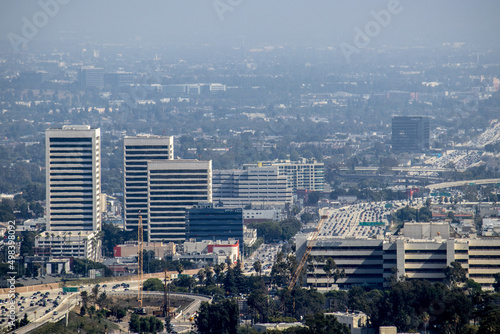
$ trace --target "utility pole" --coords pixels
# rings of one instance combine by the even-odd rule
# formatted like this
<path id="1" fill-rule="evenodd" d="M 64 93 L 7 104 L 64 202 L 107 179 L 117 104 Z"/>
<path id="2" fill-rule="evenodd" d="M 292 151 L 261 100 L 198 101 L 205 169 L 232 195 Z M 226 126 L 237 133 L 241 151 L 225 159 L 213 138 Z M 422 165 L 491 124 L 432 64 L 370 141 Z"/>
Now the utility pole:
<path id="1" fill-rule="evenodd" d="M 166 317 L 170 317 L 170 311 L 169 313 L 170 307 L 169 288 L 168 283 L 170 280 L 171 279 L 167 278 L 168 272 L 167 270 L 164 270 L 164 298 L 163 315 L 166 319 Z"/>
<path id="2" fill-rule="evenodd" d="M 143 274 L 143 230 L 142 217 L 139 211 L 138 233 L 138 299 L 139 307 L 141 310 L 143 305 L 142 302 L 142 296 Z"/>

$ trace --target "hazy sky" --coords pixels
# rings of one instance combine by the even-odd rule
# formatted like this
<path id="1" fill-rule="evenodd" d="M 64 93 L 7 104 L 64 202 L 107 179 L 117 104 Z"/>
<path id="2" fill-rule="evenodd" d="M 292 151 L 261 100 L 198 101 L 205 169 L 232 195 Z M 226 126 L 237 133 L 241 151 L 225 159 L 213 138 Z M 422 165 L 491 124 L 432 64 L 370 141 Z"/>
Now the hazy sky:
<path id="1" fill-rule="evenodd" d="M 471 0 L 401 0 L 399 7 L 396 0 L 175 0 L 21 0 L 0 0 L 0 40 L 6 41 L 10 32 L 25 39 L 30 47 L 33 42 L 54 41 L 70 37 L 79 41 L 103 43 L 138 43 L 164 45 L 187 44 L 240 45 L 244 39 L 247 46 L 253 47 L 265 44 L 337 45 L 341 42 L 354 44 L 355 28 L 365 31 L 367 24 L 373 28 L 370 46 L 393 45 L 431 44 L 446 42 L 464 42 L 481 46 L 499 45 L 500 19 L 500 0 L 475 1 Z M 396 8 L 390 18 L 383 21 L 384 25 L 377 23 L 371 13 L 389 9 Z M 26 24 L 32 24 L 35 19 L 41 27 L 32 36 L 26 35 Z M 47 10 L 50 15 L 43 13 L 43 4 L 52 4 Z M 58 8 L 53 7 L 54 2 L 61 3 Z"/>

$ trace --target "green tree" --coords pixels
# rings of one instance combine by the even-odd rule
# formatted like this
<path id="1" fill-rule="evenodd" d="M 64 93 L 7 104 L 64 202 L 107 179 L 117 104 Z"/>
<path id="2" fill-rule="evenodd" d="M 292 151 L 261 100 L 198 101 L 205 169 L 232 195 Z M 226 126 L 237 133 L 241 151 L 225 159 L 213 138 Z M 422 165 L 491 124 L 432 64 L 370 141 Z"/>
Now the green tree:
<path id="1" fill-rule="evenodd" d="M 496 292 L 500 292 L 500 273 L 496 273 L 494 276 L 495 280 L 495 282 L 493 286 L 494 286 L 494 291 Z"/>
<path id="2" fill-rule="evenodd" d="M 150 278 L 143 282 L 143 290 L 146 291 L 164 291 L 164 285 L 162 281 L 160 279 L 156 278 Z"/>
<path id="3" fill-rule="evenodd" d="M 205 268 L 205 273 L 206 277 L 205 284 L 207 287 L 211 286 L 215 284 L 214 275 L 214 273 L 211 267 L 207 266 Z"/>
<path id="4" fill-rule="evenodd" d="M 458 283 L 462 283 L 465 282 L 466 278 L 466 271 L 461 265 L 459 262 L 454 261 L 449 264 L 451 265 L 444 268 L 445 279 L 447 283 L 450 287 L 455 287 Z"/>
<path id="5" fill-rule="evenodd" d="M 136 314 L 132 314 L 130 318 L 129 325 L 129 331 L 132 332 L 136 333 L 140 332 L 140 327 L 139 316 Z"/>
<path id="6" fill-rule="evenodd" d="M 80 292 L 80 296 L 82 301 L 82 307 L 87 308 L 89 300 L 88 292 L 84 290 Z"/>
<path id="7" fill-rule="evenodd" d="M 303 224 L 306 224 L 313 221 L 314 220 L 314 216 L 310 213 L 308 212 L 304 212 L 300 217 Z"/>
<path id="8" fill-rule="evenodd" d="M 212 333 L 229 334 L 237 334 L 239 313 L 238 310 L 238 306 L 235 300 L 231 299 L 225 299 L 220 302 L 210 304 L 207 302 L 202 302 L 198 313 L 195 318 L 194 322 L 197 328 L 199 333 L 204 334 Z"/>
<path id="9" fill-rule="evenodd" d="M 337 269 L 337 266 L 333 258 L 329 257 L 328 257 L 324 266 L 323 265 L 323 270 L 325 273 L 327 277 L 327 286 L 329 289 L 330 285 L 330 280 L 334 273 Z"/>
<path id="10" fill-rule="evenodd" d="M 165 319 L 165 331 L 168 333 L 170 333 L 174 331 L 174 328 L 171 322 L 171 316 L 167 316 Z"/>
<path id="11" fill-rule="evenodd" d="M 222 274 L 224 270 L 225 266 L 225 264 L 223 263 L 221 263 L 214 266 L 214 271 L 216 275 L 216 281 L 220 284 L 222 284 L 223 280 L 223 276 Z"/>
<path id="12" fill-rule="evenodd" d="M 496 334 L 500 333 L 500 310 L 498 309 L 493 309 L 488 312 L 483 316 L 478 332 L 478 334 Z"/>
<path id="13" fill-rule="evenodd" d="M 298 333 L 303 334 L 349 334 L 350 332 L 346 325 L 340 324 L 334 316 L 326 316 L 322 313 L 316 313 L 313 315 L 307 316 L 305 322 L 306 328 L 299 330 Z"/>

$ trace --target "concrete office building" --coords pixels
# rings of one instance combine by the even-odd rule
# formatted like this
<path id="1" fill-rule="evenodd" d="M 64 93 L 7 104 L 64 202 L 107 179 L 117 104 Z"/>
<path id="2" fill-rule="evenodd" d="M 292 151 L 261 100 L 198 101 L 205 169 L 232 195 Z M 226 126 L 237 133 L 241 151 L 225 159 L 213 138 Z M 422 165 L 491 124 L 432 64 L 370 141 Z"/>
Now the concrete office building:
<path id="1" fill-rule="evenodd" d="M 225 240 L 234 239 L 239 240 L 240 247 L 243 247 L 244 243 L 243 222 L 243 216 L 241 208 L 226 209 L 222 208 L 214 208 L 212 203 L 208 203 L 195 206 L 187 210 L 187 239 L 199 241 L 206 240 Z"/>
<path id="2" fill-rule="evenodd" d="M 125 229 L 130 230 L 137 229 L 139 213 L 142 217 L 144 230 L 148 231 L 148 198 L 147 167 L 148 161 L 167 160 L 172 160 L 174 156 L 173 136 L 138 135 L 140 136 L 126 136 L 124 139 L 124 217 Z"/>
<path id="3" fill-rule="evenodd" d="M 313 160 L 302 159 L 301 161 L 292 162 L 288 160 L 267 162 L 260 162 L 257 164 L 248 164 L 243 167 L 248 167 L 253 166 L 257 167 L 274 166 L 278 167 L 279 175 L 285 175 L 293 192 L 298 190 L 319 191 L 324 191 L 324 163 L 319 163 Z"/>
<path id="4" fill-rule="evenodd" d="M 202 202 L 212 202 L 212 161 L 185 160 L 159 160 L 157 161 L 149 161 L 147 165 L 148 169 L 147 185 L 148 187 L 148 198 L 147 198 L 149 218 L 148 223 L 148 241 L 184 241 L 186 234 L 186 210 Z"/>
<path id="5" fill-rule="evenodd" d="M 420 152 L 428 150 L 430 147 L 430 137 L 429 118 L 422 116 L 394 116 L 392 119 L 392 149 L 396 152 Z"/>
<path id="6" fill-rule="evenodd" d="M 46 129 L 46 197 L 47 201 L 46 210 L 47 231 L 83 231 L 92 232 L 101 230 L 101 152 L 100 148 L 101 144 L 100 129 L 93 129 L 85 125 L 66 125 L 59 129 Z"/>
<path id="7" fill-rule="evenodd" d="M 275 205 L 284 207 L 288 203 L 292 204 L 292 192 L 287 180 L 286 176 L 279 176 L 278 167 L 272 166 L 268 167 L 249 167 L 245 170 L 220 170 L 214 171 L 213 184 L 214 203 L 220 202 L 226 207 L 231 207 L 251 205 Z"/>
<path id="8" fill-rule="evenodd" d="M 324 237 L 318 237 L 316 244 L 312 249 L 310 255 L 312 262 L 308 263 L 307 278 L 307 285 L 316 287 L 320 290 L 329 290 L 335 284 L 342 288 L 359 285 L 365 285 L 377 288 L 382 288 L 384 283 L 383 271 L 384 255 L 383 240 L 363 239 L 364 240 Z M 325 263 L 321 260 L 332 257 L 339 269 L 345 271 L 346 277 L 334 282 L 333 277 L 328 278 L 323 269 Z M 298 253 L 300 259 L 305 249 L 305 241 L 303 233 L 296 236 L 296 242 Z"/>
<path id="9" fill-rule="evenodd" d="M 93 66 L 85 66 L 80 68 L 78 79 L 80 83 L 81 88 L 83 89 L 91 87 L 102 88 L 104 85 L 104 68 L 97 68 Z"/>
<path id="10" fill-rule="evenodd" d="M 467 272 L 467 276 L 480 284 L 486 290 L 491 290 L 494 282 L 494 275 L 500 271 L 500 238 L 444 239 L 438 236 L 433 239 L 410 239 L 405 237 L 389 238 L 382 240 L 329 237 L 320 236 L 310 254 L 312 261 L 308 264 L 307 277 L 307 286 L 316 286 L 321 290 L 328 290 L 333 288 L 334 278 L 328 278 L 323 270 L 324 258 L 333 257 L 339 269 L 345 271 L 346 277 L 339 279 L 336 283 L 339 288 L 346 288 L 356 285 L 369 286 L 381 289 L 397 270 L 397 277 L 404 276 L 408 279 L 424 279 L 433 282 L 443 282 L 445 278 L 443 270 L 453 262 L 459 262 Z M 296 240 L 299 259 L 303 254 L 307 244 L 310 240 L 311 234 L 298 234 Z"/>
<path id="11" fill-rule="evenodd" d="M 107 73 L 104 74 L 103 78 L 104 78 L 103 82 L 105 86 L 117 87 L 118 86 L 125 86 L 132 85 L 134 82 L 134 74 L 130 72 L 118 71 L 117 72 Z"/>

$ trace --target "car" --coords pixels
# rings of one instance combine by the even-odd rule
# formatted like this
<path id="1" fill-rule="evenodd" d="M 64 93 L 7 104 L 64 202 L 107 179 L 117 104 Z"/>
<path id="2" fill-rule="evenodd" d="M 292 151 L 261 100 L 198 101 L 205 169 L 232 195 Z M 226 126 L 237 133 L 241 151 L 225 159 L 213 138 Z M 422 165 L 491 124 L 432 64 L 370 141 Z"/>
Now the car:
<path id="1" fill-rule="evenodd" d="M 58 315 L 58 311 L 54 311 L 53 314 L 54 315 Z"/>

